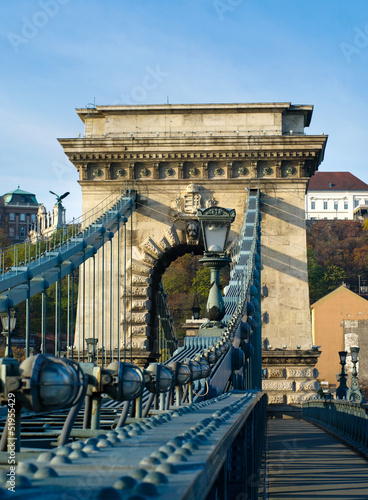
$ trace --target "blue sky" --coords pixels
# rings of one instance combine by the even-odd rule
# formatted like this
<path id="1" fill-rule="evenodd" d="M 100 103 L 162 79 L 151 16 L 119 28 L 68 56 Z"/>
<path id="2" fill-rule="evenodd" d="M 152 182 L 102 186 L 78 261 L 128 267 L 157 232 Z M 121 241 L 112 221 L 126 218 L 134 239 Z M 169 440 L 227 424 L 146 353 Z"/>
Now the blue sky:
<path id="1" fill-rule="evenodd" d="M 303 2 L 284 0 L 134 0 L 17 0 L 13 2 L 0 2 L 0 56 L 2 77 L 0 81 L 0 143 L 1 194 L 16 188 L 18 184 L 37 195 L 37 199 L 51 209 L 54 199 L 47 191 L 72 192 L 65 202 L 68 218 L 81 214 L 81 193 L 75 169 L 67 160 L 56 138 L 75 137 L 84 129 L 74 110 L 94 101 L 98 104 L 151 104 L 172 103 L 249 102 L 291 102 L 295 104 L 313 104 L 315 108 L 309 134 L 329 134 L 325 158 L 320 171 L 349 171 L 368 183 L 368 170 L 365 157 L 365 145 L 368 135 L 368 109 L 367 90 L 368 62 L 368 2 L 364 0 L 310 0 Z M 156 75 L 155 83 L 145 89 L 145 78 L 151 71 Z"/>

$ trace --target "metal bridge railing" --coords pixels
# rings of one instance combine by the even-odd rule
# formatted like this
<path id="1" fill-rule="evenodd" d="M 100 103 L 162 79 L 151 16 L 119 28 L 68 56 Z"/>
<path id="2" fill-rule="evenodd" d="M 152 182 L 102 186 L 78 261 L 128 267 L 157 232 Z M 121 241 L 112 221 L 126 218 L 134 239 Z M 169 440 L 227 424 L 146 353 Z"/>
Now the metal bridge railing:
<path id="1" fill-rule="evenodd" d="M 69 249 L 72 246 L 77 244 L 79 238 L 89 236 L 96 230 L 96 226 L 105 223 L 121 209 L 127 198 L 131 196 L 129 190 L 120 187 L 91 209 L 79 217 L 73 219 L 62 228 L 52 233 L 50 237 L 43 239 L 36 238 L 35 242 L 27 241 L 20 244 L 16 244 L 6 248 L 0 249 L 0 291 L 6 289 L 6 283 L 1 283 L 1 281 L 6 281 L 10 278 L 21 273 L 25 267 L 34 273 L 33 274 L 37 273 L 37 266 L 46 260 L 51 258 L 53 252 L 59 251 L 63 248 Z"/>
<path id="2" fill-rule="evenodd" d="M 4 405 L 9 392 L 14 393 L 17 413 L 17 453 L 20 449 L 21 411 L 23 407 L 36 412 L 49 411 L 48 398 L 64 386 L 56 378 L 54 390 L 48 374 L 55 372 L 55 363 L 69 381 L 73 398 L 53 398 L 52 412 L 71 407 L 64 423 L 60 419 L 57 456 L 65 454 L 72 463 L 74 477 L 78 481 L 85 476 L 91 458 L 77 453 L 97 453 L 97 471 L 109 456 L 114 467 L 119 459 L 121 468 L 127 463 L 127 475 L 132 472 L 132 458 L 136 467 L 147 466 L 153 472 L 168 471 L 167 481 L 150 489 L 164 498 L 191 498 L 205 498 L 205 489 L 209 490 L 208 498 L 218 498 L 223 488 L 223 479 L 226 474 L 229 487 L 228 499 L 247 490 L 247 498 L 257 498 L 257 486 L 265 419 L 265 397 L 260 389 L 261 356 L 260 277 L 260 210 L 259 189 L 249 193 L 248 207 L 231 274 L 232 280 L 227 290 L 228 323 L 221 338 L 188 342 L 184 349 L 179 350 L 164 363 L 152 363 L 145 371 L 125 361 L 110 359 L 110 364 L 95 366 L 93 353 L 88 363 L 78 363 L 41 354 L 27 359 L 21 365 L 15 360 L 2 360 L 0 367 L 1 397 Z M 56 280 L 60 281 L 65 263 L 65 274 L 72 272 L 70 262 L 75 254 L 79 256 L 74 268 L 79 266 L 107 241 L 101 234 L 114 229 L 119 234 L 120 217 L 132 213 L 135 197 L 131 194 L 104 206 L 99 217 L 96 211 L 84 220 L 79 233 L 61 244 L 57 251 L 51 251 L 46 262 L 29 259 L 26 268 L 7 276 L 0 284 L 19 286 L 22 271 L 29 286 L 36 268 L 56 272 Z M 51 464 L 60 479 L 60 496 L 75 485 L 65 479 L 66 470 L 52 454 Z M 133 493 L 147 494 L 148 482 L 136 482 Z M 47 489 L 57 476 L 49 477 L 32 485 Z M 111 491 L 115 472 L 113 466 L 103 484 Z M 7 450 L 9 434 L 5 423 L 0 449 Z M 190 479 L 179 474 L 185 469 L 185 462 L 189 462 Z M 106 394 L 114 403 L 105 409 L 102 402 Z M 163 335 L 173 336 L 168 323 Z M 160 436 L 154 427 L 164 423 Z M 80 439 L 79 444 L 69 443 L 71 437 Z M 166 310 L 161 313 L 161 320 L 168 315 Z M 149 435 L 153 438 L 151 445 L 145 438 Z M 179 493 L 177 479 L 184 489 Z M 77 240 L 75 247 L 71 248 L 73 237 Z M 137 435 L 146 433 L 142 442 Z M 120 453 L 110 453 L 111 446 Z M 102 417 L 109 413 L 108 423 Z M 45 430 L 45 436 L 54 437 Z M 88 436 L 92 441 L 82 442 Z M 242 469 L 241 477 L 235 471 Z M 163 465 L 160 471 L 155 465 Z M 51 281 L 51 274 L 45 278 Z M 28 301 L 31 292 L 28 287 Z"/>
<path id="3" fill-rule="evenodd" d="M 113 233 L 118 230 L 120 218 L 125 215 L 129 216 L 134 208 L 136 193 L 132 191 L 119 189 L 108 197 L 86 214 L 74 220 L 69 228 L 55 233 L 51 239 L 43 242 L 29 243 L 14 246 L 9 249 L 0 250 L 1 271 L 0 276 L 0 312 L 7 310 L 11 301 L 12 306 L 28 299 L 32 296 L 43 291 L 47 287 L 69 274 L 94 254 L 97 249 L 104 244 L 103 233 L 108 231 Z"/>
<path id="4" fill-rule="evenodd" d="M 222 337 L 186 339 L 184 346 L 174 353 L 174 359 L 179 356 L 183 359 L 195 359 L 201 356 L 212 361 L 211 375 L 209 384 L 216 386 L 217 390 L 224 390 L 233 372 L 238 372 L 233 377 L 233 382 L 237 388 L 244 387 L 251 389 L 261 389 L 261 335 L 260 292 L 260 223 L 261 219 L 260 206 L 260 193 L 259 189 L 249 190 L 247 206 L 240 234 L 231 256 L 232 260 L 229 285 L 225 289 L 224 301 L 226 314 L 223 321 L 227 324 Z M 197 382 L 195 388 L 196 396 L 199 400 L 209 389 Z M 244 354 L 245 363 L 238 362 Z M 242 321 L 246 315 L 247 322 Z M 233 346 L 230 350 L 229 343 Z M 236 385 L 239 379 L 239 387 Z"/>
<path id="5" fill-rule="evenodd" d="M 368 403 L 357 403 L 345 400 L 333 400 L 319 399 L 304 402 L 302 408 L 302 418 L 306 420 L 314 423 L 335 434 L 347 443 L 352 445 L 368 457 Z"/>
<path id="6" fill-rule="evenodd" d="M 20 476 L 16 488 L 16 498 L 47 498 L 51 495 L 54 500 L 69 498 L 144 498 L 208 500 L 215 498 L 246 498 L 252 500 L 258 499 L 259 472 L 262 456 L 266 410 L 265 396 L 258 392 L 248 392 L 232 391 L 210 400 L 188 406 L 155 412 L 147 419 L 131 421 L 126 426 L 113 429 L 107 427 L 95 431 L 73 432 L 73 438 L 80 437 L 78 441 L 74 440 L 47 451 L 43 449 L 37 454 L 35 450 L 28 457 L 24 451 L 16 470 L 16 476 Z M 50 430 L 48 438 L 55 438 L 55 433 Z"/>
<path id="7" fill-rule="evenodd" d="M 249 191 L 247 207 L 238 241 L 233 250 L 231 256 L 232 260 L 229 285 L 226 289 L 224 298 L 226 313 L 224 320 L 226 322 L 230 320 L 239 310 L 239 306 L 245 304 L 249 296 L 256 266 L 257 253 L 260 251 L 260 244 L 259 240 L 260 232 L 260 195 L 259 189 L 253 192 Z"/>
<path id="8" fill-rule="evenodd" d="M 158 292 L 156 296 L 157 324 L 157 334 L 158 352 L 160 353 L 159 362 L 167 362 L 172 356 L 178 345 L 178 343 L 173 326 L 173 320 L 171 316 L 166 298 L 166 293 L 162 284 L 160 281 Z"/>

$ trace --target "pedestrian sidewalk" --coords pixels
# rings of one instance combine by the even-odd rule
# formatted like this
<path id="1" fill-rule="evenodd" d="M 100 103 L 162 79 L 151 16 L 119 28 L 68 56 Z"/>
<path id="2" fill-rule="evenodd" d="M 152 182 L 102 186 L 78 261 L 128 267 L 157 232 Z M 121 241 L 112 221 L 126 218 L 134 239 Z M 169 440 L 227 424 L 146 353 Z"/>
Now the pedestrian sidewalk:
<path id="1" fill-rule="evenodd" d="M 312 424 L 302 420 L 292 419 L 268 419 L 268 443 L 267 486 L 268 500 L 296 500 L 329 499 L 368 500 L 368 461 L 333 437 Z"/>

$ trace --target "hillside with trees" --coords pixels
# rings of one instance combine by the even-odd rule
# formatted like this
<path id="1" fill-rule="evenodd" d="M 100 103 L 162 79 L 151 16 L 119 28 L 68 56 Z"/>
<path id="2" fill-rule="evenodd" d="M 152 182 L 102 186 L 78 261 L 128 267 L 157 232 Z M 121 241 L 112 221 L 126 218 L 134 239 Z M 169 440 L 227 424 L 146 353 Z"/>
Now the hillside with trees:
<path id="1" fill-rule="evenodd" d="M 359 282 L 362 288 L 368 287 L 368 220 L 364 224 L 360 221 L 344 220 L 333 221 L 329 220 L 322 220 L 318 221 L 307 221 L 307 247 L 310 299 L 310 303 L 315 302 L 344 283 L 355 293 L 359 293 Z M 167 292 L 169 307 L 174 319 L 175 331 L 181 336 L 185 333 L 181 326 L 190 316 L 195 294 L 198 294 L 201 310 L 201 317 L 205 316 L 205 308 L 209 287 L 209 270 L 205 268 L 198 262 L 200 258 L 191 254 L 187 254 L 173 262 L 163 276 L 162 281 Z M 228 279 L 228 269 L 222 276 L 222 283 L 225 287 Z"/>
<path id="2" fill-rule="evenodd" d="M 359 293 L 359 286 L 364 287 L 368 285 L 368 220 L 363 225 L 361 221 L 344 220 L 322 220 L 318 221 L 307 221 L 307 239 L 308 267 L 310 294 L 310 303 L 314 302 L 344 283 L 355 293 Z"/>

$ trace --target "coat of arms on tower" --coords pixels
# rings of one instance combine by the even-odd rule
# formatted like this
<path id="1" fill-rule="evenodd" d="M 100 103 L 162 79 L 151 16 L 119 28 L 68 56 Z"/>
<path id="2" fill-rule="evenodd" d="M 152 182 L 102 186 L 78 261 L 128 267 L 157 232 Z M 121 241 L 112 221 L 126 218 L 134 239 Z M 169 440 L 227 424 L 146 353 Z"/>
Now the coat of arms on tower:
<path id="1" fill-rule="evenodd" d="M 215 206 L 217 202 L 211 193 L 202 194 L 203 188 L 201 185 L 191 183 L 186 188 L 183 194 L 178 196 L 172 200 L 169 215 L 173 222 L 180 220 L 189 220 L 196 219 L 197 210 L 204 207 Z"/>
<path id="2" fill-rule="evenodd" d="M 191 214 L 196 214 L 199 207 L 201 207 L 201 195 L 199 192 L 200 186 L 193 184 L 189 184 L 186 189 L 186 193 L 184 195 L 184 212 Z"/>

